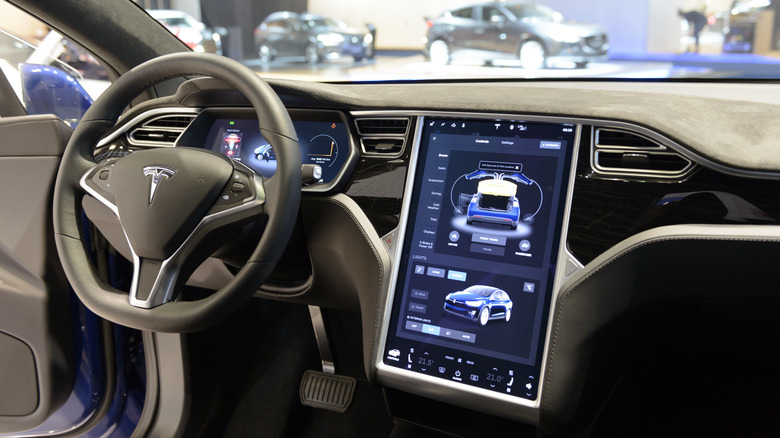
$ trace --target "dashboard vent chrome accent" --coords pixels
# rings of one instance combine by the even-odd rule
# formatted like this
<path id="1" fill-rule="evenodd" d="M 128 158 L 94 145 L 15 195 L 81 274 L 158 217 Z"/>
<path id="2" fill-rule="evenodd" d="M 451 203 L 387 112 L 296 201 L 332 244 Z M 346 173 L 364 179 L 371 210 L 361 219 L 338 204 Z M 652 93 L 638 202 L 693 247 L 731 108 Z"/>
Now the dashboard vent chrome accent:
<path id="1" fill-rule="evenodd" d="M 146 121 L 140 127 L 132 129 L 128 134 L 128 139 L 130 144 L 138 146 L 174 146 L 180 135 L 192 121 L 196 115 L 186 114 L 176 114 L 174 115 L 166 115 L 154 118 Z"/>
<path id="2" fill-rule="evenodd" d="M 659 141 L 638 133 L 626 129 L 616 128 L 594 127 L 591 144 L 591 165 L 595 172 L 602 176 L 648 179 L 681 179 L 694 168 L 694 163 L 690 160 Z"/>
<path id="3" fill-rule="evenodd" d="M 408 136 L 410 129 L 411 121 L 411 117 L 364 117 L 355 119 L 355 123 L 360 140 L 361 148 L 364 156 L 388 158 L 396 158 L 402 155 L 408 140 Z"/>

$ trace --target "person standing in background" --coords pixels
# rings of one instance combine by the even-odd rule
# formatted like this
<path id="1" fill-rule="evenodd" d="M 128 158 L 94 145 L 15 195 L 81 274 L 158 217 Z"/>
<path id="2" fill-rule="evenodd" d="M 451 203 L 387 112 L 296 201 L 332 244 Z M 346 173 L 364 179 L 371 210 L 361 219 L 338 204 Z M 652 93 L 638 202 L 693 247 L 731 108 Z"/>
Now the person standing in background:
<path id="1" fill-rule="evenodd" d="M 678 9 L 678 14 L 687 21 L 692 32 L 691 34 L 694 38 L 695 42 L 695 53 L 699 53 L 700 45 L 699 46 L 700 39 L 700 35 L 703 29 L 708 22 L 706 17 L 703 13 L 694 10 L 687 12 Z"/>

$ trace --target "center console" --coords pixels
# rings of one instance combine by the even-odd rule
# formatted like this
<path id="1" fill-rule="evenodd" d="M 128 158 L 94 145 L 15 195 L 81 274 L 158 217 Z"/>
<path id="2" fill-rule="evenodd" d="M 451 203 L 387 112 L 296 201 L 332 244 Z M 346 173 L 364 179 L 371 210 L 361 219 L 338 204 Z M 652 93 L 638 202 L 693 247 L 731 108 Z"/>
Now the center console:
<path id="1" fill-rule="evenodd" d="M 458 118 L 444 113 L 420 117 L 407 184 L 394 261 L 375 364 L 377 379 L 384 385 L 482 411 L 533 421 L 538 404 L 551 301 L 564 252 L 565 220 L 571 195 L 573 159 L 579 133 L 578 125 L 555 119 L 471 116 Z"/>

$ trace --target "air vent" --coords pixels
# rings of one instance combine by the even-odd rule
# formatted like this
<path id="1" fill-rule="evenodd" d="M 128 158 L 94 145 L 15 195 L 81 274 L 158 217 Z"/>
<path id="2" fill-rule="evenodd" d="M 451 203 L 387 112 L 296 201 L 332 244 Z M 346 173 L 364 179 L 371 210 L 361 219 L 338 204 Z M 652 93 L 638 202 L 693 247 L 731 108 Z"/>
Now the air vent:
<path id="1" fill-rule="evenodd" d="M 648 149 L 667 149 L 654 141 L 640 135 L 621 130 L 601 128 L 596 128 L 596 144 L 600 147 L 639 148 Z"/>
<path id="2" fill-rule="evenodd" d="M 154 119 L 145 124 L 145 126 L 150 127 L 175 128 L 179 128 L 183 129 L 187 127 L 190 123 L 193 120 L 194 116 L 166 116 Z"/>
<path id="3" fill-rule="evenodd" d="M 625 178 L 654 179 L 667 179 L 678 180 L 683 178 L 694 166 L 690 160 L 660 142 L 647 136 L 624 129 L 612 128 L 595 128 L 592 139 L 591 158 L 591 164 L 596 173 L 603 176 L 615 176 Z"/>
<path id="4" fill-rule="evenodd" d="M 361 148 L 364 156 L 391 158 L 399 157 L 403 152 L 408 139 L 409 129 L 411 122 L 410 117 L 367 117 L 355 119 L 355 122 L 360 139 Z"/>
<path id="5" fill-rule="evenodd" d="M 404 138 L 375 138 L 367 137 L 361 139 L 361 144 L 364 152 L 367 154 L 396 155 L 402 152 L 404 144 Z"/>
<path id="6" fill-rule="evenodd" d="M 356 123 L 359 135 L 406 135 L 409 124 L 409 118 L 364 118 L 362 119 L 357 119 Z"/>
<path id="7" fill-rule="evenodd" d="M 182 114 L 161 116 L 144 122 L 141 126 L 130 131 L 128 137 L 130 143 L 134 145 L 155 146 L 173 146 L 181 134 L 196 116 L 192 115 Z"/>

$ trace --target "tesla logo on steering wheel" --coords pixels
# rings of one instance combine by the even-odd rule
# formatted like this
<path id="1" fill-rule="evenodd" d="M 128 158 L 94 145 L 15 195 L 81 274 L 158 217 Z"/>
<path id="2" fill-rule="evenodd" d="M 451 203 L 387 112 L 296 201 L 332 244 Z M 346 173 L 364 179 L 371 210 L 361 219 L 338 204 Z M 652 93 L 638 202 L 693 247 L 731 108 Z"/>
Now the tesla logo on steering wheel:
<path id="1" fill-rule="evenodd" d="M 151 204 L 155 194 L 157 188 L 160 182 L 164 179 L 168 179 L 172 177 L 176 172 L 176 170 L 168 167 L 162 166 L 147 166 L 143 168 L 144 176 L 152 176 L 149 199 L 149 204 Z"/>

